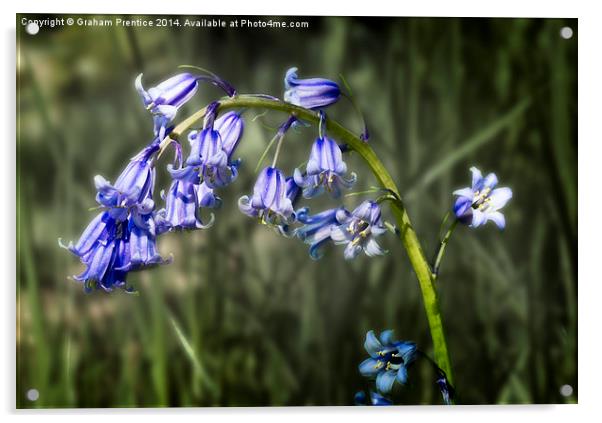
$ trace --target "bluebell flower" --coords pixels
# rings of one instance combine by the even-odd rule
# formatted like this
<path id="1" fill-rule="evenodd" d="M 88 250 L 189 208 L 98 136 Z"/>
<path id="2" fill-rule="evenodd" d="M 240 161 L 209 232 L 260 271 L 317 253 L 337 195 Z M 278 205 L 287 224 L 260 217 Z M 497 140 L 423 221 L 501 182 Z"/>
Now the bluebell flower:
<path id="1" fill-rule="evenodd" d="M 151 198 L 147 198 L 144 202 L 137 207 L 133 209 L 130 215 L 127 229 L 130 235 L 126 237 L 128 250 L 125 263 L 118 267 L 117 270 L 124 271 L 129 271 L 141 269 L 169 263 L 171 259 L 164 259 L 158 252 L 156 244 L 157 231 L 156 216 L 154 212 L 154 203 Z"/>
<path id="2" fill-rule="evenodd" d="M 376 377 L 376 387 L 381 394 L 386 394 L 390 392 L 395 381 L 402 385 L 406 384 L 408 376 L 407 369 L 410 364 L 416 359 L 416 345 L 412 342 L 393 340 L 393 330 L 387 330 L 381 333 L 379 340 L 371 329 L 366 335 L 364 346 L 370 357 L 362 362 L 359 366 L 360 373 L 364 376 L 372 378 Z"/>
<path id="3" fill-rule="evenodd" d="M 93 219 L 84 231 L 76 244 L 70 242 L 68 246 L 64 246 L 59 238 L 59 246 L 68 249 L 79 258 L 86 267 L 81 274 L 73 276 L 73 279 L 84 283 L 84 289 L 88 292 L 96 288 L 102 288 L 109 291 L 116 287 L 124 287 L 127 272 L 115 270 L 115 265 L 120 266 L 128 261 L 128 251 L 126 251 L 127 224 L 123 221 L 116 220 L 109 211 L 104 211 Z"/>
<path id="4" fill-rule="evenodd" d="M 143 74 L 139 74 L 135 81 L 135 86 L 143 101 L 146 107 L 167 106 L 175 109 L 174 112 L 183 105 L 194 95 L 198 88 L 199 76 L 189 73 L 180 73 L 160 83 L 156 86 L 149 89 L 145 90 L 142 84 L 142 78 Z"/>
<path id="5" fill-rule="evenodd" d="M 135 86 L 142 99 L 144 104 L 151 112 L 154 118 L 154 127 L 155 135 L 162 139 L 164 138 L 167 126 L 175 117 L 179 108 L 183 105 L 196 93 L 198 86 L 199 76 L 188 73 L 180 73 L 147 90 L 145 90 L 142 84 L 142 74 L 138 75 L 135 81 Z"/>
<path id="6" fill-rule="evenodd" d="M 200 81 L 206 81 L 224 90 L 229 97 L 235 95 L 236 91 L 231 85 L 222 79 L 215 75 L 197 75 L 189 73 L 180 73 L 147 90 L 145 90 L 142 84 L 142 74 L 138 75 L 135 81 L 135 86 L 142 99 L 145 106 L 154 115 L 154 127 L 155 135 L 162 140 L 167 134 L 167 126 L 175 117 L 180 107 L 184 105 L 196 92 Z"/>
<path id="7" fill-rule="evenodd" d="M 297 68 L 293 67 L 288 70 L 284 80 L 285 86 L 284 101 L 291 103 L 298 106 L 310 109 L 317 109 L 326 107 L 338 101 L 341 93 L 339 86 L 333 81 L 322 78 L 298 79 L 297 74 Z"/>
<path id="8" fill-rule="evenodd" d="M 128 272 L 167 263 L 171 260 L 162 259 L 156 248 L 156 227 L 154 205 L 152 198 L 152 183 L 146 197 L 138 203 L 127 206 L 109 208 L 96 216 L 84 231 L 76 244 L 70 242 L 68 246 L 63 246 L 60 239 L 58 244 L 68 249 L 79 258 L 86 268 L 82 273 L 73 277 L 73 279 L 84 283 L 84 287 L 87 292 L 99 287 L 106 291 L 110 291 L 117 287 L 129 290 L 126 286 L 126 278 Z"/>
<path id="9" fill-rule="evenodd" d="M 219 103 L 215 102 L 208 106 L 205 118 L 204 127 L 201 131 L 192 131 L 189 135 L 189 140 L 191 147 L 191 151 L 185 166 L 194 167 L 199 174 L 201 181 L 205 182 L 209 188 L 214 188 L 226 186 L 234 180 L 238 174 L 239 161 L 231 161 L 231 156 L 242 135 L 242 121 L 239 116 L 227 116 L 223 121 L 214 121 Z M 218 124 L 223 134 L 216 129 L 214 124 Z M 224 147 L 224 139 L 228 143 Z"/>
<path id="10" fill-rule="evenodd" d="M 316 139 L 312 146 L 310 156 L 306 166 L 306 172 L 304 176 L 299 169 L 295 169 L 294 174 L 295 181 L 299 186 L 303 187 L 303 196 L 306 198 L 311 198 L 320 194 L 325 190 L 331 193 L 334 198 L 340 197 L 341 193 L 341 186 L 348 189 L 352 187 L 356 180 L 356 174 L 352 173 L 349 179 L 345 179 L 344 175 L 347 171 L 347 167 L 342 158 L 342 153 L 337 143 L 326 136 L 321 136 Z"/>
<path id="11" fill-rule="evenodd" d="M 331 230 L 347 222 L 351 217 L 351 213 L 347 211 L 344 207 L 339 207 L 324 211 L 315 215 L 308 215 L 308 209 L 306 208 L 297 211 L 296 218 L 300 222 L 305 224 L 295 230 L 295 235 L 299 237 L 302 241 L 310 245 L 309 254 L 312 259 L 317 260 L 323 256 L 322 248 L 327 242 L 331 240 Z"/>
<path id="12" fill-rule="evenodd" d="M 238 176 L 238 162 L 229 162 L 227 153 L 223 150 L 221 138 L 219 132 L 211 128 L 207 128 L 200 131 L 192 131 L 189 136 L 189 141 L 192 147 L 190 155 L 185 164 L 198 169 L 199 175 L 204 182 L 211 188 L 222 187 L 227 185 L 233 181 Z"/>
<path id="13" fill-rule="evenodd" d="M 337 244 L 346 244 L 344 255 L 345 259 L 350 260 L 355 258 L 363 250 L 367 256 L 385 255 L 386 251 L 380 248 L 375 238 L 387 232 L 381 217 L 381 211 L 378 203 L 371 201 L 364 201 L 352 212 L 350 217 L 346 221 L 331 229 L 330 237 Z"/>
<path id="14" fill-rule="evenodd" d="M 293 207 L 291 199 L 287 195 L 287 181 L 284 175 L 279 169 L 271 167 L 266 167 L 259 175 L 254 187 L 252 197 L 244 196 L 239 199 L 239 209 L 248 216 L 260 219 L 262 223 L 274 226 L 287 225 L 293 222 L 295 218 Z"/>
<path id="15" fill-rule="evenodd" d="M 219 134 L 222 142 L 222 149 L 226 154 L 229 160 L 230 160 L 242 137 L 244 129 L 244 122 L 239 112 L 231 111 L 224 114 L 215 120 L 213 127 Z"/>
<path id="16" fill-rule="evenodd" d="M 355 395 L 354 399 L 355 405 L 361 405 L 384 406 L 389 406 L 393 405 L 393 402 L 379 393 L 378 392 L 370 391 L 370 405 L 367 401 L 366 394 L 362 391 L 358 391 Z"/>
<path id="17" fill-rule="evenodd" d="M 96 201 L 102 206 L 109 208 L 117 208 L 126 209 L 142 202 L 152 191 L 154 185 L 155 171 L 152 161 L 155 153 L 160 149 L 157 140 L 155 140 L 141 151 L 140 153 L 133 157 L 117 179 L 114 185 L 98 174 L 94 179 L 97 192 Z M 114 210 L 113 213 L 119 213 L 119 210 Z M 122 221 L 126 216 L 122 213 Z"/>
<path id="18" fill-rule="evenodd" d="M 67 249 L 76 255 L 83 258 L 91 255 L 95 252 L 93 250 L 99 245 L 107 246 L 115 237 L 118 222 L 108 211 L 104 211 L 99 214 L 91 221 L 83 232 L 76 244 L 70 242 L 66 247 L 59 238 L 59 245 Z"/>
<path id="19" fill-rule="evenodd" d="M 209 222 L 205 224 L 202 222 L 200 214 L 200 206 L 210 207 L 215 206 L 222 202 L 213 194 L 213 190 L 200 182 L 198 173 L 191 167 L 185 167 L 181 169 L 174 169 L 170 166 L 167 167 L 173 179 L 171 185 L 167 193 L 163 195 L 166 204 L 164 214 L 164 220 L 169 226 L 170 230 L 200 229 L 210 227 L 213 223 L 214 217 L 212 214 Z"/>
<path id="20" fill-rule="evenodd" d="M 468 224 L 472 227 L 477 227 L 483 225 L 490 220 L 494 222 L 500 229 L 504 229 L 506 223 L 504 215 L 499 211 L 512 197 L 512 191 L 509 187 L 494 188 L 498 185 L 498 180 L 495 174 L 491 173 L 484 178 L 477 167 L 471 167 L 473 186 L 454 191 L 453 194 L 458 196 L 454 206 L 454 212 L 457 218 L 463 223 Z"/>

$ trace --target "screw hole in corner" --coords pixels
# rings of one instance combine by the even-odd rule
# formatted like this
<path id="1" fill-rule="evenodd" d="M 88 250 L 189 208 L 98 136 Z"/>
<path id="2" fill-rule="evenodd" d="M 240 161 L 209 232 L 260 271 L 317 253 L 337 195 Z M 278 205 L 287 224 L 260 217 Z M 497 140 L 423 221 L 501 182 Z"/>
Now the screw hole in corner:
<path id="1" fill-rule="evenodd" d="M 36 389 L 29 389 L 26 394 L 28 400 L 34 402 L 32 401 L 36 401 L 39 397 L 39 391 Z"/>
<path id="2" fill-rule="evenodd" d="M 573 31 L 571 27 L 566 26 L 560 29 L 560 35 L 562 38 L 567 40 L 572 38 L 573 36 Z"/>

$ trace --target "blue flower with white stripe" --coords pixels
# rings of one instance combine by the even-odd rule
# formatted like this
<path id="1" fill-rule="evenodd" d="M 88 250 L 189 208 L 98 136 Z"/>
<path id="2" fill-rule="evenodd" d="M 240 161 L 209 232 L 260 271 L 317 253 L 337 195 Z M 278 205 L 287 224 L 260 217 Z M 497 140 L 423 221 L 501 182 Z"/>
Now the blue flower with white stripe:
<path id="1" fill-rule="evenodd" d="M 97 192 L 96 200 L 102 207 L 121 209 L 112 211 L 116 213 L 123 211 L 127 213 L 127 208 L 131 207 L 140 203 L 151 193 L 154 186 L 155 172 L 153 161 L 155 153 L 159 150 L 158 138 L 153 141 L 153 142 L 143 149 L 140 153 L 133 157 L 117 179 L 114 185 L 98 174 L 94 179 Z"/>
<path id="2" fill-rule="evenodd" d="M 396 381 L 402 385 L 406 384 L 408 377 L 408 366 L 413 363 L 416 358 L 417 352 L 415 343 L 411 342 L 393 340 L 393 330 L 387 330 L 381 333 L 378 339 L 371 329 L 366 335 L 364 346 L 370 357 L 362 362 L 359 366 L 360 373 L 364 376 L 372 378 L 376 378 L 376 386 L 380 394 L 388 394 L 392 389 L 393 385 Z"/>
<path id="3" fill-rule="evenodd" d="M 172 122 L 180 108 L 193 97 L 197 90 L 199 85 L 199 81 L 206 81 L 222 89 L 229 96 L 235 95 L 236 91 L 231 85 L 216 75 L 197 75 L 185 72 L 176 75 L 147 90 L 143 87 L 142 80 L 143 74 L 138 75 L 135 81 L 135 87 L 141 97 L 145 107 L 152 113 L 154 122 L 154 133 L 162 140 L 167 133 L 167 126 Z"/>
<path id="4" fill-rule="evenodd" d="M 266 167 L 259 175 L 254 186 L 252 197 L 244 196 L 239 199 L 239 209 L 248 216 L 259 219 L 262 223 L 276 227 L 284 228 L 295 220 L 295 216 L 292 201 L 289 195 L 294 195 L 295 188 L 287 180 L 283 173 L 278 168 Z"/>
<path id="5" fill-rule="evenodd" d="M 362 250 L 367 256 L 371 257 L 379 255 L 383 255 L 387 252 L 382 249 L 376 241 L 375 238 L 385 233 L 387 230 L 381 217 L 381 209 L 377 202 L 367 200 L 362 203 L 352 212 L 350 217 L 339 225 L 331 229 L 330 237 L 337 244 L 346 244 L 344 252 L 344 256 L 346 260 L 351 260 L 358 256 Z"/>
<path id="6" fill-rule="evenodd" d="M 303 188 L 303 196 L 306 198 L 311 198 L 321 194 L 326 190 L 335 198 L 340 197 L 342 187 L 348 189 L 353 186 L 357 178 L 355 173 L 352 172 L 348 180 L 344 176 L 347 172 L 347 166 L 342 157 L 342 153 L 339 146 L 335 141 L 324 134 L 325 122 L 325 114 L 321 111 L 320 131 L 320 135 L 313 143 L 309 159 L 306 166 L 306 171 L 304 175 L 299 169 L 295 169 L 294 174 L 295 181 L 299 186 Z"/>
<path id="7" fill-rule="evenodd" d="M 288 70 L 284 80 L 285 86 L 284 101 L 302 107 L 310 109 L 318 109 L 326 107 L 338 101 L 340 97 L 341 93 L 340 87 L 336 82 L 322 78 L 299 79 L 297 75 L 297 68 L 293 67 Z"/>
<path id="8" fill-rule="evenodd" d="M 478 168 L 472 166 L 472 186 L 454 191 L 453 194 L 458 196 L 453 208 L 456 217 L 463 223 L 468 224 L 472 227 L 478 227 L 490 220 L 496 224 L 499 229 L 504 229 L 506 224 L 504 215 L 500 211 L 512 197 L 513 194 L 511 189 L 507 187 L 496 188 L 498 181 L 497 177 L 493 172 L 484 177 Z"/>

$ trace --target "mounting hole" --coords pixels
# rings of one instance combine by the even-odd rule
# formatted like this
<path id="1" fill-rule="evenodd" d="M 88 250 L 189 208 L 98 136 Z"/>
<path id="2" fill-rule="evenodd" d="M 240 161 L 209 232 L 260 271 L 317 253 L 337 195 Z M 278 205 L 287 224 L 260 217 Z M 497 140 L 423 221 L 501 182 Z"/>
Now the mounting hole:
<path id="1" fill-rule="evenodd" d="M 34 22 L 31 22 L 27 24 L 26 28 L 26 32 L 31 35 L 35 35 L 39 32 L 40 28 L 38 24 Z"/>
<path id="2" fill-rule="evenodd" d="M 31 401 L 36 401 L 39 397 L 39 391 L 36 389 L 29 389 L 26 394 L 28 400 Z"/>
<path id="3" fill-rule="evenodd" d="M 573 32 L 572 28 L 568 27 L 565 27 L 561 28 L 560 32 L 560 36 L 564 39 L 568 39 L 572 38 L 573 34 Z"/>
<path id="4" fill-rule="evenodd" d="M 573 392 L 573 388 L 571 385 L 565 384 L 560 387 L 560 394 L 565 397 L 567 397 L 571 396 Z"/>

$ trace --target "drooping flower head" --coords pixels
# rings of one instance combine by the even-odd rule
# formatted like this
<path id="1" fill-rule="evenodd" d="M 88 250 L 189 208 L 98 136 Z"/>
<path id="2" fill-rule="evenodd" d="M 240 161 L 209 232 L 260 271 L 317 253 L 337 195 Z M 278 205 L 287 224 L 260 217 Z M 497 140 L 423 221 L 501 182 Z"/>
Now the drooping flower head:
<path id="1" fill-rule="evenodd" d="M 300 186 L 304 188 L 303 195 L 306 198 L 311 198 L 320 194 L 327 190 L 335 199 L 341 196 L 341 187 L 347 188 L 351 188 L 356 180 L 356 176 L 353 172 L 348 180 L 344 176 L 347 171 L 347 166 L 342 157 L 342 153 L 338 144 L 332 139 L 325 135 L 325 114 L 321 111 L 320 135 L 313 143 L 310 156 L 307 163 L 305 176 L 299 169 L 295 169 L 294 175 L 296 183 Z"/>
<path id="2" fill-rule="evenodd" d="M 152 198 L 154 186 L 154 167 L 148 162 L 155 151 L 156 145 L 153 143 L 132 159 L 113 187 L 102 177 L 95 178 L 98 190 L 97 199 L 106 210 L 96 216 L 84 231 L 76 244 L 71 243 L 64 247 L 59 239 L 59 244 L 77 256 L 86 267 L 84 272 L 72 278 L 83 283 L 87 292 L 99 287 L 109 292 L 117 287 L 126 289 L 126 278 L 129 271 L 136 270 L 167 263 L 159 254 L 156 247 L 156 228 L 154 206 Z"/>
<path id="3" fill-rule="evenodd" d="M 331 240 L 331 233 L 332 229 L 346 223 L 351 217 L 351 213 L 342 207 L 335 208 L 310 216 L 306 208 L 297 211 L 297 220 L 305 224 L 295 230 L 295 235 L 299 237 L 303 242 L 310 245 L 309 254 L 312 259 L 317 260 L 323 256 L 322 247 Z"/>
<path id="4" fill-rule="evenodd" d="M 284 101 L 291 103 L 298 106 L 310 109 L 317 109 L 326 107 L 338 101 L 341 93 L 340 89 L 337 83 L 328 79 L 320 78 L 299 79 L 297 76 L 297 68 L 293 67 L 288 70 L 284 80 L 285 86 Z"/>
<path id="5" fill-rule="evenodd" d="M 386 228 L 382 220 L 380 207 L 377 202 L 367 200 L 362 203 L 352 212 L 350 217 L 346 221 L 331 229 L 331 238 L 337 244 L 346 244 L 344 255 L 345 259 L 350 260 L 355 258 L 362 250 L 369 256 L 384 255 L 386 252 L 380 248 L 375 238 L 386 232 Z"/>
<path id="6" fill-rule="evenodd" d="M 274 226 L 293 223 L 295 217 L 291 199 L 287 195 L 287 181 L 284 175 L 279 169 L 271 167 L 266 167 L 259 175 L 254 187 L 252 197 L 244 196 L 239 199 L 239 209 L 248 216 L 260 219 L 262 223 Z"/>
<path id="7" fill-rule="evenodd" d="M 387 330 L 381 333 L 379 339 L 375 335 L 371 329 L 366 335 L 364 346 L 370 357 L 362 362 L 359 366 L 359 370 L 362 375 L 372 378 L 376 377 L 376 387 L 381 394 L 386 394 L 390 392 L 395 381 L 402 385 L 406 384 L 408 376 L 407 368 L 416 358 L 416 345 L 412 342 L 393 340 L 393 330 Z"/>
<path id="8" fill-rule="evenodd" d="M 477 227 L 483 225 L 490 220 L 494 222 L 500 229 L 504 229 L 505 225 L 505 216 L 499 211 L 512 197 L 512 190 L 507 187 L 496 188 L 498 181 L 497 177 L 493 172 L 484 177 L 476 167 L 471 167 L 473 186 L 454 191 L 453 194 L 458 196 L 454 206 L 454 212 L 457 218 L 463 223 L 468 224 L 472 227 Z"/>

